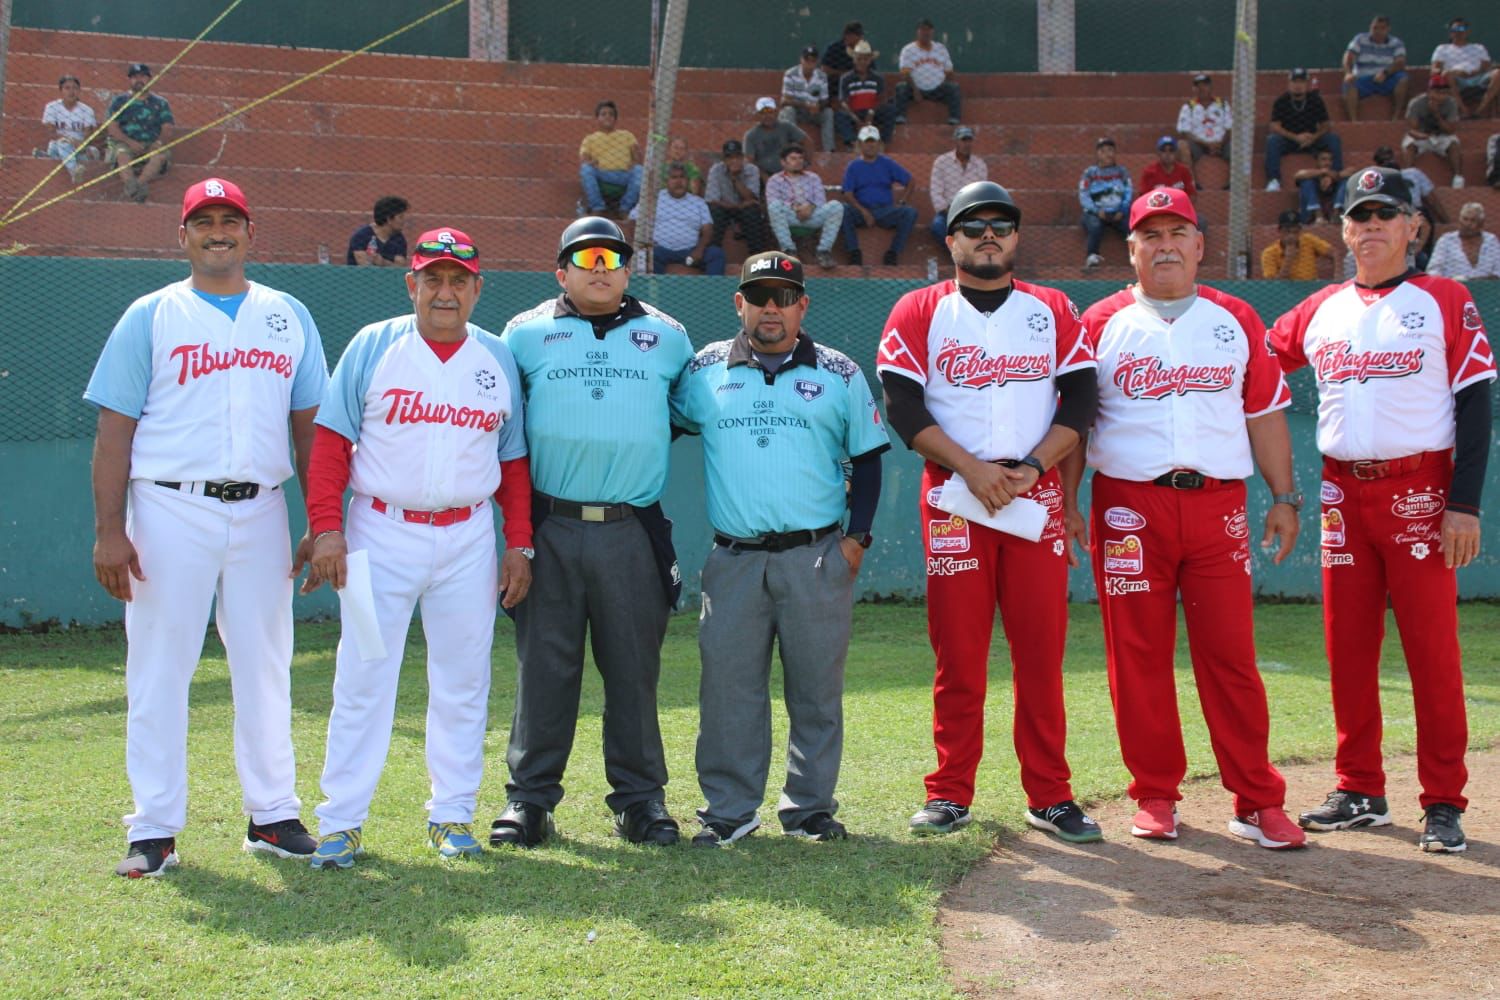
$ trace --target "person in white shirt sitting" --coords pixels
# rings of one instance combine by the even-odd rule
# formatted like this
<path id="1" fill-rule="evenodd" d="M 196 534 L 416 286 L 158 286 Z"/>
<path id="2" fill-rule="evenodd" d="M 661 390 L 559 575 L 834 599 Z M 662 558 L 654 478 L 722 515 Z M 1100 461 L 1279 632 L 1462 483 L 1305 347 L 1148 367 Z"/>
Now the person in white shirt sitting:
<path id="1" fill-rule="evenodd" d="M 1458 216 L 1459 229 L 1444 234 L 1436 241 L 1427 269 L 1428 273 L 1463 281 L 1486 278 L 1500 278 L 1500 239 L 1494 233 L 1485 231 L 1485 208 L 1480 202 L 1469 202 L 1462 206 Z"/>

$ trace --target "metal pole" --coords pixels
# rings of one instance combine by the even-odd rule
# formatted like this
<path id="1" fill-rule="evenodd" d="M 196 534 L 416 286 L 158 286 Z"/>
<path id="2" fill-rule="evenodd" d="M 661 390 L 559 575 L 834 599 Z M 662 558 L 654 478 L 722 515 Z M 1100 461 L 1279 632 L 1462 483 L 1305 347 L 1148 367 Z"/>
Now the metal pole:
<path id="1" fill-rule="evenodd" d="M 1226 276 L 1231 279 L 1250 278 L 1251 184 L 1254 153 L 1253 136 L 1256 120 L 1257 44 L 1258 0 L 1237 0 L 1236 7 L 1232 93 L 1233 122 L 1230 140 L 1231 164 Z"/>
<path id="2" fill-rule="evenodd" d="M 1076 65 L 1075 14 L 1076 0 L 1039 0 L 1037 7 L 1038 71 L 1044 73 L 1073 73 Z"/>
<path id="3" fill-rule="evenodd" d="M 508 60 L 508 18 L 509 0 L 470 0 L 469 11 L 469 58 L 478 61 L 501 62 Z"/>
<path id="4" fill-rule="evenodd" d="M 645 260 L 649 265 L 654 233 L 654 211 L 658 184 L 659 166 L 666 142 L 666 133 L 672 120 L 680 56 L 689 0 L 668 0 L 658 49 L 656 42 L 658 36 L 653 32 L 654 71 L 652 75 L 653 89 L 643 168 L 644 174 L 639 205 L 638 220 L 634 236 L 637 260 Z M 653 24 L 657 4 L 660 0 L 653 0 Z"/>
<path id="5" fill-rule="evenodd" d="M 7 66 L 12 12 L 12 0 L 0 0 L 0 105 L 3 105 L 5 72 Z"/>

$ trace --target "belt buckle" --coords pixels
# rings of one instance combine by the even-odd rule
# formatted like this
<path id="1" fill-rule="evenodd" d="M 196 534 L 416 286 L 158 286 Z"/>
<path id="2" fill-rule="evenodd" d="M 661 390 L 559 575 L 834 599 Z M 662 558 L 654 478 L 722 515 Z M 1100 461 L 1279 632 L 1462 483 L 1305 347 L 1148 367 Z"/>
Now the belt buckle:
<path id="1" fill-rule="evenodd" d="M 422 524 L 430 524 L 433 519 L 432 512 L 426 511 L 416 511 L 403 508 L 402 511 L 403 520 L 409 523 Z"/>
<path id="2" fill-rule="evenodd" d="M 1359 460 L 1351 463 L 1350 472 L 1356 480 L 1369 481 L 1381 478 L 1388 463 L 1381 461 Z"/>
<path id="3" fill-rule="evenodd" d="M 1173 489 L 1181 490 L 1200 489 L 1204 484 L 1202 475 L 1196 471 L 1186 470 L 1175 470 L 1170 473 L 1169 484 Z"/>
<path id="4" fill-rule="evenodd" d="M 595 523 L 605 523 L 607 510 L 604 506 L 590 505 L 580 505 L 580 518 L 582 521 Z"/>
<path id="5" fill-rule="evenodd" d="M 220 485 L 218 498 L 221 502 L 228 503 L 238 502 L 251 497 L 256 492 L 255 484 L 240 482 L 226 482 Z"/>

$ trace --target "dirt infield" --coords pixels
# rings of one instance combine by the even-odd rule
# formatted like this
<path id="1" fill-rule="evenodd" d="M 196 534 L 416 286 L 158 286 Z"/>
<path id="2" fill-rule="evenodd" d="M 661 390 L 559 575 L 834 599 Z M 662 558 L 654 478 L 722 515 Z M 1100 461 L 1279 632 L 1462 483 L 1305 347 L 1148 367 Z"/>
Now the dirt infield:
<path id="1" fill-rule="evenodd" d="M 962 995 L 978 997 L 1067 997 L 1237 998 L 1500 995 L 1500 752 L 1469 754 L 1471 804 L 1463 822 L 1470 849 L 1461 855 L 1425 855 L 1414 846 L 1421 825 L 1412 757 L 1388 761 L 1393 826 L 1372 830 L 1310 835 L 1306 851 L 1271 852 L 1227 833 L 1230 797 L 1215 780 L 1185 786 L 1180 837 L 1176 842 L 1142 841 L 1128 835 L 1135 803 L 1117 799 L 1089 809 L 1105 831 L 1105 843 L 1075 847 L 1033 830 L 1006 839 L 947 895 L 938 914 L 950 979 Z M 1285 768 L 1292 809 L 1318 804 L 1333 784 L 1330 764 Z"/>

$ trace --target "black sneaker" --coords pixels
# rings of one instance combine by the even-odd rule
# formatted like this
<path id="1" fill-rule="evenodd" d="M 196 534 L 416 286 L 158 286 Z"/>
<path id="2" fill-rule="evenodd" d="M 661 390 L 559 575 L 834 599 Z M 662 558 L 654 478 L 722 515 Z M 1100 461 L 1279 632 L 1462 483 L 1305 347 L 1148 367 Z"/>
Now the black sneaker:
<path id="1" fill-rule="evenodd" d="M 798 826 L 788 828 L 784 826 L 784 835 L 804 838 L 819 842 L 824 842 L 847 839 L 848 835 L 846 828 L 830 814 L 825 812 L 819 812 L 811 815 Z"/>
<path id="2" fill-rule="evenodd" d="M 1084 813 L 1073 800 L 1067 800 L 1043 809 L 1028 809 L 1025 818 L 1027 823 L 1034 828 L 1050 833 L 1069 843 L 1088 843 L 1102 841 L 1102 832 L 1097 823 Z"/>
<path id="3" fill-rule="evenodd" d="M 883 256 L 883 264 L 887 266 L 896 266 L 899 262 L 897 252 L 888 250 Z"/>
<path id="4" fill-rule="evenodd" d="M 862 251 L 859 249 L 848 250 L 848 261 L 851 266 L 862 266 Z"/>
<path id="5" fill-rule="evenodd" d="M 245 852 L 267 852 L 281 858 L 310 858 L 317 848 L 318 842 L 307 830 L 299 819 L 293 818 L 273 823 L 261 825 L 250 822 L 242 847 Z"/>
<path id="6" fill-rule="evenodd" d="M 116 874 L 127 878 L 160 877 L 167 868 L 179 865 L 179 858 L 175 851 L 175 838 L 160 838 L 131 842 L 126 856 L 116 868 Z"/>
<path id="7" fill-rule="evenodd" d="M 716 848 L 726 846 L 750 834 L 760 826 L 760 821 L 758 816 L 738 826 L 718 821 L 702 821 L 703 828 L 691 841 L 691 846 Z"/>
<path id="8" fill-rule="evenodd" d="M 1338 789 L 1329 794 L 1324 803 L 1316 809 L 1301 813 L 1298 819 L 1300 827 L 1316 831 L 1330 831 L 1389 825 L 1392 821 L 1386 798 L 1382 796 L 1371 796 L 1360 792 Z"/>
<path id="9" fill-rule="evenodd" d="M 676 844 L 679 839 L 679 826 L 669 813 L 663 802 L 655 800 L 633 803 L 615 816 L 614 824 L 616 834 L 632 843 L 665 846 Z"/>
<path id="10" fill-rule="evenodd" d="M 512 846 L 522 848 L 532 848 L 544 842 L 555 830 L 552 813 L 541 806 L 528 802 L 515 800 L 508 802 L 506 809 L 492 824 L 488 841 L 493 846 Z"/>
<path id="11" fill-rule="evenodd" d="M 1458 853 L 1466 850 L 1466 839 L 1461 827 L 1460 818 L 1462 811 L 1455 806 L 1447 803 L 1435 803 L 1425 810 L 1425 829 L 1419 840 L 1420 849 L 1425 852 L 1439 852 Z"/>
<path id="12" fill-rule="evenodd" d="M 935 799 L 927 802 L 923 809 L 914 814 L 909 821 L 909 827 L 912 834 L 922 836 L 947 834 L 966 825 L 973 820 L 968 808 L 947 800 Z"/>

